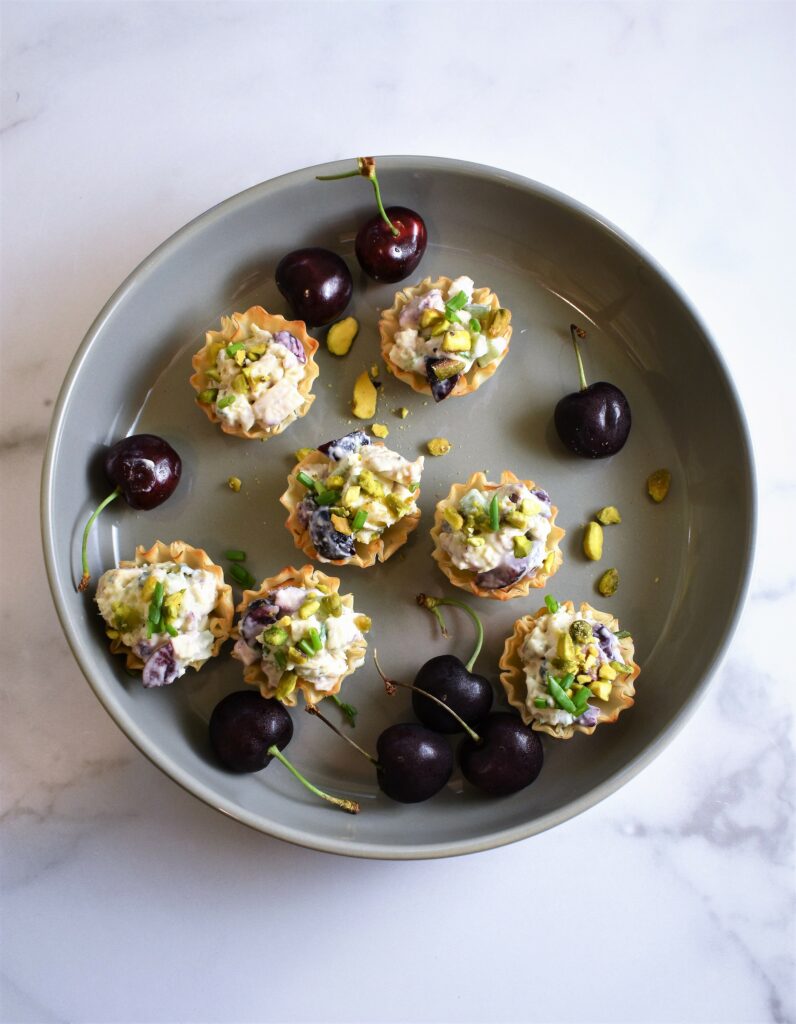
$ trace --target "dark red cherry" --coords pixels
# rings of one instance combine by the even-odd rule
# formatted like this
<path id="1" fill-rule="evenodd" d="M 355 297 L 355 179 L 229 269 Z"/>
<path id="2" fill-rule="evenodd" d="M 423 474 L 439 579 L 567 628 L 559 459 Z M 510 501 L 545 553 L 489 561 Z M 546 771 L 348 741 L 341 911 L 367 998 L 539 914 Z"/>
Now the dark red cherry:
<path id="1" fill-rule="evenodd" d="M 164 502 L 174 491 L 180 479 L 182 466 L 180 456 L 166 441 L 158 436 L 149 434 L 139 434 L 122 439 L 111 447 L 106 454 L 104 466 L 107 477 L 120 488 L 125 499 L 132 508 L 139 510 L 151 510 Z"/>
<path id="2" fill-rule="evenodd" d="M 397 802 L 406 803 L 422 802 L 433 796 L 446 785 L 452 773 L 454 762 L 452 751 L 447 741 L 437 733 L 415 723 L 403 723 L 391 726 L 383 731 L 377 740 L 377 777 L 378 785 L 386 795 Z"/>
<path id="3" fill-rule="evenodd" d="M 358 261 L 364 272 L 376 281 L 390 283 L 398 282 L 411 275 L 421 260 L 427 245 L 427 234 L 425 224 L 421 216 L 409 208 L 398 206 L 386 207 L 385 213 L 391 225 L 387 225 L 380 213 L 375 215 L 361 226 L 356 236 L 355 250 Z"/>
<path id="4" fill-rule="evenodd" d="M 225 697 L 215 706 L 209 721 L 209 737 L 212 748 L 221 764 L 230 771 L 241 773 L 259 772 L 275 758 L 281 763 L 312 793 L 350 813 L 359 813 L 359 805 L 353 801 L 331 796 L 308 782 L 282 752 L 293 737 L 293 723 L 287 710 L 278 700 L 264 697 L 254 690 L 233 692 Z"/>
<path id="5" fill-rule="evenodd" d="M 585 333 L 573 324 L 570 329 L 577 359 L 581 386 L 579 391 L 564 396 L 556 405 L 554 416 L 556 430 L 564 445 L 579 456 L 592 459 L 608 457 L 620 451 L 626 442 L 630 432 L 632 420 L 630 406 L 624 393 L 616 386 L 605 381 L 587 385 L 577 338 L 585 337 Z"/>
<path id="6" fill-rule="evenodd" d="M 87 551 L 88 537 L 95 521 L 104 508 L 122 494 L 132 508 L 140 510 L 151 510 L 164 502 L 172 494 L 180 480 L 182 466 L 180 456 L 165 440 L 156 435 L 140 434 L 123 438 L 108 449 L 104 462 L 105 473 L 116 486 L 92 513 L 84 528 L 81 553 L 83 574 L 77 589 L 84 592 L 90 580 Z"/>
<path id="7" fill-rule="evenodd" d="M 459 745 L 458 756 L 464 777 L 472 784 L 492 796 L 504 796 L 520 791 L 536 780 L 543 766 L 543 749 L 539 736 L 515 714 L 500 712 L 491 715 L 480 724 L 478 741 L 467 735 Z"/>
<path id="8" fill-rule="evenodd" d="M 275 273 L 277 287 L 290 305 L 294 315 L 312 327 L 322 326 L 340 317 L 350 301 L 353 290 L 353 280 L 347 265 L 340 256 L 329 250 L 317 247 L 309 247 L 290 252 L 280 260 Z"/>

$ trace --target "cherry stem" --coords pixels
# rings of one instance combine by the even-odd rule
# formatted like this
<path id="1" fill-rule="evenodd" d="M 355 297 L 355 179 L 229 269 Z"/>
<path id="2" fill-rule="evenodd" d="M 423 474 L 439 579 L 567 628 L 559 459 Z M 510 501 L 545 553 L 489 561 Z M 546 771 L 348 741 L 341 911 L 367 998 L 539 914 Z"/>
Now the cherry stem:
<path id="1" fill-rule="evenodd" d="M 282 764 L 311 792 L 330 803 L 351 814 L 358 814 L 361 806 L 356 802 L 348 799 L 334 797 L 321 790 L 308 781 L 281 752 L 274 743 L 267 750 L 268 754 L 275 758 Z"/>
<path id="2" fill-rule="evenodd" d="M 581 355 L 578 343 L 578 338 L 586 338 L 586 332 L 575 324 L 571 324 L 570 328 L 572 340 L 578 364 L 581 392 L 588 387 L 586 379 Z"/>
<path id="3" fill-rule="evenodd" d="M 379 762 L 370 754 L 349 737 L 343 733 L 313 705 L 308 704 L 304 707 L 306 712 L 317 717 L 329 728 L 337 735 L 348 743 L 374 765 L 379 768 Z"/>
<path id="4" fill-rule="evenodd" d="M 357 157 L 357 170 L 332 175 L 316 176 L 316 180 L 324 181 L 337 180 L 358 176 L 362 176 L 368 179 L 373 186 L 379 213 L 389 228 L 394 237 L 399 235 L 399 230 L 390 220 L 383 205 L 376 170 L 375 159 L 371 157 Z"/>
<path id="5" fill-rule="evenodd" d="M 416 598 L 418 605 L 432 612 L 440 623 L 442 635 L 447 638 L 448 634 L 442 613 L 439 608 L 440 605 L 447 605 L 456 607 L 465 611 L 475 624 L 476 632 L 476 644 L 472 654 L 465 666 L 468 672 L 472 671 L 474 665 L 481 651 L 484 639 L 484 632 L 483 625 L 478 615 L 464 602 L 451 598 L 437 598 L 419 594 Z"/>
<path id="6" fill-rule="evenodd" d="M 376 650 L 374 648 L 373 657 L 376 668 L 384 684 L 388 695 L 392 696 L 397 686 L 420 694 L 429 699 L 447 711 L 477 744 L 481 744 L 480 736 L 447 704 L 422 688 L 386 677 L 379 663 Z"/>
<path id="7" fill-rule="evenodd" d="M 342 700 L 338 695 L 332 693 L 331 699 L 338 707 L 348 721 L 351 726 L 355 727 L 358 710 L 355 706 Z"/>
<path id="8" fill-rule="evenodd" d="M 78 592 L 83 592 L 87 587 L 91 578 L 88 565 L 87 548 L 89 535 L 95 521 L 104 508 L 117 498 L 122 492 L 121 487 L 116 487 L 100 504 L 91 515 L 84 529 L 82 541 L 82 566 L 83 574 L 80 582 L 77 588 Z"/>

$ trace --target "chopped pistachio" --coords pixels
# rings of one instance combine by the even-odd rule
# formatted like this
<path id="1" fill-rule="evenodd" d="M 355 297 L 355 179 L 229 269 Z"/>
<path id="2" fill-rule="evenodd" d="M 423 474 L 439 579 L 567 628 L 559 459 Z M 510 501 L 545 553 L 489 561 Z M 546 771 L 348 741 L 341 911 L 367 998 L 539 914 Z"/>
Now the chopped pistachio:
<path id="1" fill-rule="evenodd" d="M 342 612 L 342 603 L 338 593 L 334 592 L 323 597 L 321 603 L 322 607 L 326 614 L 335 617 L 339 617 Z"/>
<path id="2" fill-rule="evenodd" d="M 590 685 L 593 681 L 591 675 L 585 674 L 579 674 L 576 678 L 579 683 L 586 685 Z"/>
<path id="3" fill-rule="evenodd" d="M 505 521 L 512 526 L 519 529 L 524 530 L 528 527 L 529 519 L 514 508 L 505 515 Z"/>
<path id="4" fill-rule="evenodd" d="M 242 367 L 246 359 L 247 354 L 244 348 L 235 352 L 233 357 L 238 366 Z"/>
<path id="5" fill-rule="evenodd" d="M 386 438 L 389 434 L 389 430 L 387 426 L 379 423 L 374 423 L 371 428 L 372 434 L 380 438 Z"/>
<path id="6" fill-rule="evenodd" d="M 488 324 L 486 333 L 488 338 L 504 337 L 511 321 L 511 313 L 508 309 L 500 308 L 491 313 L 488 319 Z"/>
<path id="7" fill-rule="evenodd" d="M 480 547 L 485 545 L 485 541 L 484 537 L 480 536 L 472 536 L 467 538 L 466 539 L 466 544 L 471 547 Z"/>
<path id="8" fill-rule="evenodd" d="M 597 584 L 597 588 L 600 594 L 604 596 L 611 596 L 617 591 L 619 583 L 619 577 L 618 570 L 611 568 L 602 574 Z"/>
<path id="9" fill-rule="evenodd" d="M 550 573 L 553 567 L 555 559 L 555 553 L 556 552 L 552 551 L 547 554 L 542 564 L 542 571 L 546 573 Z"/>
<path id="10" fill-rule="evenodd" d="M 601 525 L 619 524 L 622 520 L 618 509 L 614 506 L 605 506 L 596 513 L 595 518 Z"/>
<path id="11" fill-rule="evenodd" d="M 231 385 L 233 392 L 240 394 L 246 394 L 249 389 L 248 381 L 243 373 L 239 373 L 234 378 Z"/>
<path id="12" fill-rule="evenodd" d="M 163 607 L 170 618 L 176 618 L 180 612 L 184 596 L 186 592 L 184 589 L 168 595 L 163 599 Z"/>
<path id="13" fill-rule="evenodd" d="M 360 489 L 372 497 L 381 498 L 384 494 L 384 487 L 371 470 L 363 470 L 360 475 L 359 480 Z"/>
<path id="14" fill-rule="evenodd" d="M 464 520 L 460 513 L 455 509 L 451 507 L 446 507 L 443 512 L 443 516 L 447 523 L 455 530 L 461 530 L 464 524 Z"/>
<path id="15" fill-rule="evenodd" d="M 404 419 L 408 416 L 409 412 L 408 408 L 404 407 L 401 407 L 394 411 L 400 418 Z"/>
<path id="16" fill-rule="evenodd" d="M 452 324 L 443 315 L 443 318 L 432 326 L 430 334 L 432 338 L 434 337 L 438 337 L 444 334 L 451 328 Z"/>
<path id="17" fill-rule="evenodd" d="M 347 518 L 337 514 L 331 514 L 331 523 L 334 529 L 338 532 L 345 535 L 351 535 L 351 527 L 348 522 Z"/>
<path id="18" fill-rule="evenodd" d="M 669 470 L 664 468 L 654 472 L 647 478 L 647 489 L 650 496 L 657 504 L 661 502 L 667 497 L 671 482 L 671 474 Z"/>
<path id="19" fill-rule="evenodd" d="M 321 607 L 319 600 L 312 598 L 303 603 L 299 609 L 298 615 L 302 620 L 306 620 L 315 614 Z"/>
<path id="20" fill-rule="evenodd" d="M 326 339 L 327 347 L 330 353 L 336 356 L 345 356 L 349 351 L 359 331 L 359 324 L 355 317 L 348 317 L 330 326 Z"/>
<path id="21" fill-rule="evenodd" d="M 534 498 L 525 498 L 521 500 L 519 508 L 522 513 L 528 516 L 538 514 L 540 507 L 540 503 Z"/>
<path id="22" fill-rule="evenodd" d="M 446 380 L 464 371 L 465 365 L 461 360 L 450 358 L 445 358 L 433 364 L 432 369 L 435 376 L 438 380 Z"/>
<path id="23" fill-rule="evenodd" d="M 257 343 L 253 343 L 247 344 L 247 354 L 251 357 L 258 358 L 265 354 L 266 348 L 265 343 L 259 342 Z"/>
<path id="24" fill-rule="evenodd" d="M 569 633 L 574 643 L 579 644 L 584 644 L 593 638 L 593 631 L 591 625 L 584 620 L 580 619 L 575 621 L 570 625 Z"/>
<path id="25" fill-rule="evenodd" d="M 468 331 L 464 330 L 448 330 L 445 335 L 441 346 L 443 351 L 448 352 L 467 352 L 471 349 L 472 339 Z"/>
<path id="26" fill-rule="evenodd" d="M 557 651 L 558 657 L 564 661 L 570 662 L 575 660 L 576 654 L 574 644 L 572 639 L 568 632 L 560 633 L 557 643 Z"/>
<path id="27" fill-rule="evenodd" d="M 263 643 L 272 647 L 276 647 L 284 645 L 290 638 L 287 630 L 273 624 L 263 633 L 262 638 Z"/>
<path id="28" fill-rule="evenodd" d="M 142 597 L 144 601 L 149 602 L 152 598 L 158 582 L 157 578 L 153 575 L 150 575 L 143 584 L 142 589 Z"/>
<path id="29" fill-rule="evenodd" d="M 285 700 L 292 692 L 296 688 L 298 676 L 295 672 L 285 672 L 280 678 L 279 683 L 275 692 L 275 696 L 277 700 Z"/>
<path id="30" fill-rule="evenodd" d="M 613 681 L 617 676 L 617 672 L 607 664 L 603 664 L 598 671 L 598 676 L 600 680 L 608 680 Z"/>
<path id="31" fill-rule="evenodd" d="M 361 489 L 359 485 L 350 485 L 343 494 L 341 500 L 344 505 L 350 508 L 354 502 L 358 501 L 360 497 Z"/>
<path id="32" fill-rule="evenodd" d="M 451 451 L 451 443 L 445 438 L 441 437 L 437 437 L 427 441 L 427 449 L 430 455 L 435 456 L 442 456 Z"/>
<path id="33" fill-rule="evenodd" d="M 286 629 L 290 627 L 292 620 L 290 615 L 285 615 L 280 618 L 275 624 Z"/>
<path id="34" fill-rule="evenodd" d="M 399 517 L 406 515 L 409 511 L 409 503 L 402 500 L 399 496 L 391 492 L 385 496 L 384 501 L 390 512 Z"/>
<path id="35" fill-rule="evenodd" d="M 524 558 L 530 553 L 531 547 L 531 542 L 524 534 L 514 536 L 513 541 L 514 556 L 520 558 Z"/>
<path id="36" fill-rule="evenodd" d="M 230 489 L 235 492 L 240 492 L 242 484 L 240 478 L 232 476 L 227 479 L 227 484 Z"/>
<path id="37" fill-rule="evenodd" d="M 105 633 L 108 638 L 113 640 L 119 638 L 120 634 L 118 630 L 110 628 L 106 628 Z"/>
<path id="38" fill-rule="evenodd" d="M 288 649 L 288 656 L 293 663 L 299 665 L 305 663 L 307 659 L 302 651 L 301 651 L 295 646 L 291 645 Z"/>
<path id="39" fill-rule="evenodd" d="M 372 623 L 371 619 L 367 615 L 359 614 L 354 617 L 354 620 L 357 627 L 362 633 L 367 632 L 371 629 Z"/>
<path id="40" fill-rule="evenodd" d="M 218 389 L 214 388 L 208 388 L 199 392 L 196 399 L 202 404 L 206 404 L 208 405 L 214 403 L 218 394 Z"/>
<path id="41" fill-rule="evenodd" d="M 316 450 L 308 447 L 298 449 L 295 453 L 295 457 L 297 461 L 302 461 L 310 454 Z"/>
<path id="42" fill-rule="evenodd" d="M 355 417 L 362 419 L 372 419 L 376 411 L 378 393 L 368 373 L 364 370 L 357 378 L 353 389 L 352 412 Z"/>
<path id="43" fill-rule="evenodd" d="M 220 382 L 220 375 L 216 369 L 212 368 L 207 368 L 204 372 L 207 379 L 216 382 Z"/>
<path id="44" fill-rule="evenodd" d="M 603 701 L 607 701 L 610 699 L 612 687 L 612 683 L 608 680 L 597 681 L 592 682 L 589 687 L 592 693 L 599 699 Z"/>
<path id="45" fill-rule="evenodd" d="M 344 486 L 345 480 L 343 476 L 339 474 L 333 474 L 326 479 L 325 486 L 327 489 L 338 490 Z"/>
<path id="46" fill-rule="evenodd" d="M 616 672 L 623 675 L 632 674 L 633 668 L 626 664 L 616 661 L 611 661 L 610 664 L 611 668 Z"/>
<path id="47" fill-rule="evenodd" d="M 423 329 L 437 325 L 441 322 L 445 323 L 445 316 L 443 312 L 439 310 L 428 308 L 422 311 L 419 322 L 420 329 Z"/>
<path id="48" fill-rule="evenodd" d="M 602 557 L 603 545 L 603 531 L 601 526 L 595 522 L 589 522 L 585 529 L 583 540 L 583 551 L 587 558 L 596 561 Z"/>

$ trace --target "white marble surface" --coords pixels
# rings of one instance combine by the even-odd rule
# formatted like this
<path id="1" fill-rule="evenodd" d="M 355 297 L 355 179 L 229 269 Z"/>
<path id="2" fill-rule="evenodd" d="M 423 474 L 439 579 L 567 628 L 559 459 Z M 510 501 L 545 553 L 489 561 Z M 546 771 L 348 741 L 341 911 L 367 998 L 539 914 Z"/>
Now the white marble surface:
<path id="1" fill-rule="evenodd" d="M 796 608 L 793 334 L 786 297 L 793 292 L 793 114 L 796 8 L 791 4 L 491 3 L 319 3 L 6 3 L 2 6 L 3 300 L 2 506 L 5 566 L 2 716 L 2 1020 L 7 1021 L 589 1021 L 794 1021 L 793 671 L 786 654 Z M 422 152 L 476 159 L 526 174 L 567 192 L 611 218 L 658 258 L 692 297 L 721 345 L 749 414 L 758 460 L 761 512 L 757 557 L 748 605 L 723 667 L 698 713 L 655 764 L 608 801 L 554 831 L 513 847 L 454 861 L 400 864 L 350 861 L 296 849 L 246 830 L 195 801 L 145 761 L 104 714 L 70 657 L 53 612 L 41 564 L 37 510 L 40 461 L 52 405 L 68 362 L 95 313 L 126 274 L 161 240 L 204 209 L 245 187 L 290 169 L 363 152 Z M 576 865 L 591 865 L 592 881 L 576 891 L 562 882 Z"/>

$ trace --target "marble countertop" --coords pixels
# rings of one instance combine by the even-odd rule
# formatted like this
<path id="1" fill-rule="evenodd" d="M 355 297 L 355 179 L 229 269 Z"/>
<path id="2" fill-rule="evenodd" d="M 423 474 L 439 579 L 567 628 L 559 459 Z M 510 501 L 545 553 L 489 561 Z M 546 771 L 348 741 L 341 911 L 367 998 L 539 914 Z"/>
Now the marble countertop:
<path id="1" fill-rule="evenodd" d="M 794 1020 L 793 683 L 781 660 L 796 612 L 793 334 L 783 299 L 793 288 L 794 53 L 796 7 L 787 3 L 295 3 L 7 3 L 2 6 L 3 292 L 2 516 L 8 577 L 3 616 L 9 646 L 2 679 L 2 845 L 0 1013 L 7 1022 L 485 1021 L 748 1022 Z M 291 169 L 362 152 L 432 153 L 492 163 L 550 184 L 601 212 L 654 254 L 691 297 L 721 346 L 749 416 L 759 473 L 760 529 L 750 596 L 739 628 L 706 699 L 681 733 L 648 769 L 605 802 L 551 832 L 494 852 L 442 862 L 359 862 L 297 849 L 250 831 L 192 799 L 139 755 L 103 712 L 73 661 L 56 620 L 41 563 L 38 517 L 39 468 L 54 399 L 70 359 L 98 309 L 134 266 L 182 224 L 238 190 Z M 587 884 L 574 890 L 565 880 L 576 866 L 593 872 Z"/>

